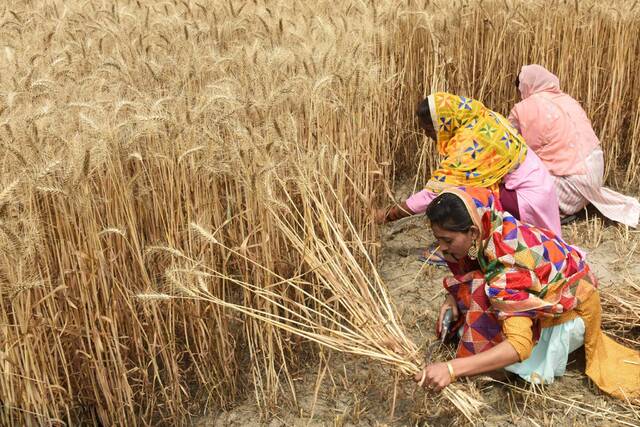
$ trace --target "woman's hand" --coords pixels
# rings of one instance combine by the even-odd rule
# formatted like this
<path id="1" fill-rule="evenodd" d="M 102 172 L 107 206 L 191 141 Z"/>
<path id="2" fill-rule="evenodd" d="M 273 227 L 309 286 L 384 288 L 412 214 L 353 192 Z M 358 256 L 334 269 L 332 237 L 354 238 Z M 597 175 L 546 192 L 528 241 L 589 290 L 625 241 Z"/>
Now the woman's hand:
<path id="1" fill-rule="evenodd" d="M 441 330 L 442 326 L 442 321 L 447 309 L 452 308 L 453 320 L 454 322 L 458 320 L 459 315 L 459 311 L 456 302 L 454 298 L 451 294 L 448 294 L 445 300 L 440 309 L 438 320 L 436 326 L 436 334 L 438 338 L 442 336 L 440 335 L 444 332 Z"/>
<path id="2" fill-rule="evenodd" d="M 414 375 L 414 379 L 418 384 L 420 386 L 431 391 L 439 392 L 451 383 L 451 376 L 446 363 L 436 363 L 428 365 L 421 371 Z"/>
<path id="3" fill-rule="evenodd" d="M 391 206 L 386 209 L 374 209 L 374 220 L 378 225 L 383 224 L 401 219 L 415 214 L 413 212 L 407 205 L 406 202 L 402 202 Z"/>
<path id="4" fill-rule="evenodd" d="M 376 224 L 381 225 L 386 223 L 386 219 L 388 211 L 388 209 L 374 209 L 374 220 Z"/>

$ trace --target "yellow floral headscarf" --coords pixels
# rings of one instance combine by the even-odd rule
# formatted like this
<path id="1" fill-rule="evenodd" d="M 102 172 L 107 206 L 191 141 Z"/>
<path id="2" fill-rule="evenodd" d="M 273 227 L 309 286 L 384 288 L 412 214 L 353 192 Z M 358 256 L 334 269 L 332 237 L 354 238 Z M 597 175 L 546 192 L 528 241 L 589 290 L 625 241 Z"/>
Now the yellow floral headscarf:
<path id="1" fill-rule="evenodd" d="M 443 157 L 437 170 L 433 172 L 431 178 L 427 184 L 427 189 L 437 192 L 452 186 L 481 187 L 495 189 L 505 175 L 518 167 L 525 159 L 527 147 L 523 139 L 503 116 L 486 108 L 482 103 L 476 100 L 443 92 L 436 92 L 428 97 L 431 115 L 437 136 L 437 145 L 439 153 Z"/>

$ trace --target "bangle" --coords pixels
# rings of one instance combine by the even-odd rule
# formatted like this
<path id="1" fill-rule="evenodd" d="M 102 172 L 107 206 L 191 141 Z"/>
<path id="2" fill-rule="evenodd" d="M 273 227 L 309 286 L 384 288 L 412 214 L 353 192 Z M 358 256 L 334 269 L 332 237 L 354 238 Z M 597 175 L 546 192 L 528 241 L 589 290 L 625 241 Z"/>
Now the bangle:
<path id="1" fill-rule="evenodd" d="M 448 369 L 450 375 L 450 379 L 452 383 L 456 381 L 457 377 L 456 376 L 452 365 L 451 362 L 446 362 L 446 365 Z"/>

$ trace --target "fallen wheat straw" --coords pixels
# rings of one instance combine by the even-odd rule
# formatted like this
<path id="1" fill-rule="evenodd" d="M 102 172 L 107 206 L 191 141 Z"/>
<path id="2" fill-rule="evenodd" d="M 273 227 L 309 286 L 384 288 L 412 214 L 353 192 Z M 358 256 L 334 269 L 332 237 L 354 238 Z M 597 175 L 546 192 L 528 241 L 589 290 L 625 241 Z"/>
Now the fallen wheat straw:
<path id="1" fill-rule="evenodd" d="M 391 365 L 407 376 L 412 376 L 422 368 L 418 348 L 405 333 L 386 290 L 355 228 L 330 185 L 327 178 L 316 174 L 311 182 L 299 184 L 298 189 L 310 202 L 300 214 L 292 209 L 284 216 L 280 208 L 270 208 L 270 213 L 281 231 L 287 238 L 291 248 L 299 253 L 309 268 L 307 274 L 324 287 L 325 300 L 305 290 L 313 287 L 313 282 L 298 278 L 286 279 L 258 265 L 262 269 L 273 276 L 276 285 L 268 286 L 251 284 L 209 267 L 202 266 L 211 278 L 233 283 L 266 303 L 266 307 L 274 307 L 277 312 L 225 301 L 187 279 L 177 285 L 182 292 L 182 297 L 211 303 L 240 312 L 252 318 L 335 350 L 372 358 Z M 483 403 L 465 392 L 462 385 L 454 384 L 444 390 L 443 394 L 470 422 L 476 422 Z M 192 223 L 191 228 L 209 242 L 252 264 L 258 264 L 244 254 L 226 246 L 201 226 Z M 307 303 L 294 300 L 287 296 L 291 290 L 304 295 Z M 365 271 L 357 260 L 355 254 L 364 258 L 370 274 Z M 269 289 L 283 289 L 285 284 L 288 291 L 273 291 Z M 283 184 L 279 191 L 291 191 Z M 334 215 L 341 219 L 340 226 Z M 337 213 L 331 206 L 337 206 Z"/>
<path id="2" fill-rule="evenodd" d="M 494 382 L 503 385 L 524 395 L 533 395 L 551 402 L 557 403 L 585 414 L 611 422 L 612 421 L 623 425 L 634 426 L 638 426 L 638 418 L 630 416 L 611 410 L 593 405 L 583 401 L 566 397 L 561 394 L 556 395 L 552 395 L 541 390 L 541 388 L 537 387 L 533 390 L 539 390 L 541 391 L 534 391 L 508 383 L 493 379 L 488 377 L 483 377 L 488 381 Z M 635 409 L 630 405 L 633 412 L 635 413 Z"/>
<path id="3" fill-rule="evenodd" d="M 640 286 L 628 278 L 625 282 L 602 290 L 600 294 L 602 302 L 602 327 L 608 333 L 625 342 L 640 347 Z"/>

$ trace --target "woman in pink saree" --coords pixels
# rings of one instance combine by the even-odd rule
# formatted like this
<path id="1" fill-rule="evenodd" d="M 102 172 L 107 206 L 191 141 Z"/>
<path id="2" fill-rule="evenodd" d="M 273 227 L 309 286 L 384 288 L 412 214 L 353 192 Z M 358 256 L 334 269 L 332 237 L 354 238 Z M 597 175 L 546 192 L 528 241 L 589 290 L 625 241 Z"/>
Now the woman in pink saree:
<path id="1" fill-rule="evenodd" d="M 635 198 L 622 195 L 603 186 L 604 161 L 600 143 L 584 110 L 576 100 L 560 90 L 559 79 L 543 67 L 535 64 L 523 66 L 516 82 L 523 100 L 514 106 L 508 119 L 524 138 L 527 144 L 543 162 L 553 177 L 559 202 L 561 216 L 568 216 L 576 213 L 590 203 L 608 218 L 632 227 L 637 227 L 640 216 L 640 203 Z"/>

